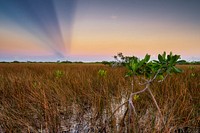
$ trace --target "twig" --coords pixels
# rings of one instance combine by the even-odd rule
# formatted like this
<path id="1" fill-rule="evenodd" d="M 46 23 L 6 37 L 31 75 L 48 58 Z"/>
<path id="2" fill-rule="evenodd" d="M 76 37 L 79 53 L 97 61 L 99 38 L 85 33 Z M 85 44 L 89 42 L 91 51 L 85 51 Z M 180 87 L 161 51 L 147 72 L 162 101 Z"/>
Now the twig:
<path id="1" fill-rule="evenodd" d="M 147 89 L 151 96 L 154 102 L 154 104 L 155 104 L 158 111 L 162 120 L 163 124 L 165 125 L 164 117 L 163 116 L 160 109 L 154 96 L 150 89 L 149 88 Z"/>
<path id="2" fill-rule="evenodd" d="M 160 73 L 161 69 L 160 68 L 154 76 L 153 79 L 152 79 L 148 82 L 150 83 L 155 80 L 159 73 Z"/>
<path id="3" fill-rule="evenodd" d="M 99 132 L 102 132 L 104 129 L 105 131 L 105 129 L 107 125 L 107 122 L 108 124 L 110 120 L 117 111 L 117 110 L 123 106 L 127 103 L 128 103 L 128 100 L 126 101 L 116 108 L 109 118 L 105 121 L 105 124 Z M 125 114 L 126 114 L 126 113 L 125 112 Z"/>
<path id="4" fill-rule="evenodd" d="M 127 103 L 128 103 L 128 100 L 126 101 L 116 108 L 112 114 L 108 119 L 108 122 L 110 120 L 117 111 L 117 110 Z"/>
<path id="5" fill-rule="evenodd" d="M 124 114 L 122 119 L 121 120 L 120 124 L 121 128 L 120 127 L 120 132 L 122 132 L 122 127 L 125 125 L 123 124 L 122 126 L 122 121 L 123 123 L 128 112 L 129 108 L 127 108 Z"/>
<path id="6" fill-rule="evenodd" d="M 132 100 L 132 96 L 133 98 L 134 93 L 131 93 L 131 94 L 128 101 L 129 101 L 130 108 L 131 106 L 133 110 L 135 115 L 137 116 L 137 113 L 134 106 Z"/>

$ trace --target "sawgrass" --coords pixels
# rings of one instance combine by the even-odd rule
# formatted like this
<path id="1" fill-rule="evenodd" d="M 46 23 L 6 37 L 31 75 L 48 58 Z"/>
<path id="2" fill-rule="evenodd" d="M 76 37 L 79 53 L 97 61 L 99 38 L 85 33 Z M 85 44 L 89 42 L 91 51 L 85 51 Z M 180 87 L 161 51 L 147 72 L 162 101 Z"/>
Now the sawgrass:
<path id="1" fill-rule="evenodd" d="M 113 68 L 99 64 L 52 64 L 36 63 L 30 64 L 26 63 L 22 64 L 18 63 L 14 64 L 15 63 L 7 64 L 0 64 L 0 132 L 39 132 L 43 131 L 50 132 L 58 132 L 74 130 L 73 126 L 80 127 L 75 130 L 85 131 L 87 126 L 87 132 L 107 131 L 106 132 L 123 132 L 127 130 L 128 116 L 125 115 L 127 106 L 122 107 L 111 119 L 110 117 L 115 109 L 126 99 L 132 91 L 131 88 L 131 79 L 125 77 L 126 68 L 118 67 Z M 159 131 L 166 132 L 178 130 L 185 130 L 184 128 L 189 127 L 190 129 L 197 128 L 200 124 L 200 104 L 199 99 L 200 95 L 199 91 L 200 87 L 200 66 L 178 66 L 184 69 L 184 73 L 170 76 L 163 82 L 160 83 L 156 82 L 151 85 L 151 88 L 156 99 L 160 107 L 166 123 L 165 127 L 160 127 L 161 122 L 157 110 L 148 94 L 141 94 L 137 100 L 133 101 L 139 117 L 135 119 L 134 126 L 138 132 L 155 132 Z M 140 90 L 144 87 L 135 83 L 134 87 L 134 91 Z M 106 71 L 106 75 L 102 76 L 98 74 L 100 69 Z"/>

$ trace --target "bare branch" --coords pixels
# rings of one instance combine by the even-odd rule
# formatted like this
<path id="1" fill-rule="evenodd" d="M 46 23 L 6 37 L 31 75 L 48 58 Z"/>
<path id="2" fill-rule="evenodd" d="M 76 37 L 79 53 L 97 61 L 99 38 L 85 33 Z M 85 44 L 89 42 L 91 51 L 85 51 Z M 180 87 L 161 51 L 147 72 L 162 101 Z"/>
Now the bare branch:
<path id="1" fill-rule="evenodd" d="M 130 108 L 131 106 L 133 110 L 135 115 L 137 116 L 137 113 L 135 109 L 135 106 L 133 105 L 132 98 L 134 94 L 132 92 L 131 94 L 128 101 L 129 101 Z"/>
<path id="2" fill-rule="evenodd" d="M 150 80 L 149 83 L 155 80 L 159 73 L 160 73 L 161 69 L 159 69 L 153 78 L 153 79 Z"/>
<path id="3" fill-rule="evenodd" d="M 117 107 L 108 119 L 109 121 L 117 111 L 117 110 L 123 106 L 127 103 L 128 103 L 128 100 L 126 101 Z"/>
<path id="4" fill-rule="evenodd" d="M 165 124 L 164 117 L 163 116 L 157 102 L 153 94 L 149 88 L 147 89 L 151 96 L 155 105 L 156 105 L 156 107 L 160 115 L 161 119 L 163 123 L 164 126 Z"/>

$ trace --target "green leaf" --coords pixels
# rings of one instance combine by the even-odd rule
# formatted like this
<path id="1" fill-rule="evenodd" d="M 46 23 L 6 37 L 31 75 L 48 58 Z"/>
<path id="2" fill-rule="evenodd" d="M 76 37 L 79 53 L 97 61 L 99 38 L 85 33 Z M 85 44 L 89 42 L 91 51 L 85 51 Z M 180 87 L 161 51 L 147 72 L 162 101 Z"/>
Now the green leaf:
<path id="1" fill-rule="evenodd" d="M 141 60 L 138 58 L 129 58 L 128 62 L 124 65 L 128 68 L 129 71 L 126 76 L 140 75 L 145 77 L 146 78 L 153 77 L 159 70 L 158 78 L 163 79 L 163 75 L 167 74 L 178 73 L 182 72 L 182 70 L 178 68 L 175 67 L 176 64 L 183 62 L 186 62 L 183 60 L 177 61 L 180 59 L 180 55 L 173 55 L 171 51 L 170 54 L 166 55 L 166 52 L 163 52 L 163 54 L 158 54 L 158 60 L 149 61 L 150 59 L 150 55 L 146 54 L 144 58 Z"/>
<path id="2" fill-rule="evenodd" d="M 169 68 L 168 67 L 166 71 L 168 74 L 172 74 L 171 73 L 172 68 L 170 67 Z"/>
<path id="3" fill-rule="evenodd" d="M 159 63 L 159 61 L 155 60 L 152 61 L 155 63 Z"/>
<path id="4" fill-rule="evenodd" d="M 144 59 L 146 63 L 150 60 L 150 55 L 146 54 Z"/>
<path id="5" fill-rule="evenodd" d="M 172 67 L 175 73 L 181 73 L 183 70 L 174 66 Z"/>
<path id="6" fill-rule="evenodd" d="M 178 59 L 180 59 L 180 55 L 174 55 L 174 62 L 177 62 Z"/>
<path id="7" fill-rule="evenodd" d="M 55 73 L 55 77 L 57 78 L 61 78 L 64 74 L 64 72 L 60 70 L 56 70 Z"/>
<path id="8" fill-rule="evenodd" d="M 174 66 L 176 62 L 175 59 L 174 55 L 173 57 L 170 58 L 169 63 L 170 66 Z"/>
<path id="9" fill-rule="evenodd" d="M 134 95 L 133 99 L 136 101 L 139 99 L 139 95 Z"/>
<path id="10" fill-rule="evenodd" d="M 138 63 L 138 68 L 140 68 L 145 64 L 145 60 L 144 59 L 139 62 Z"/>
<path id="11" fill-rule="evenodd" d="M 105 77 L 107 75 L 107 71 L 102 69 L 101 68 L 98 72 L 98 75 L 102 77 Z"/>
<path id="12" fill-rule="evenodd" d="M 171 57 L 173 55 L 171 51 L 170 54 Z"/>
<path id="13" fill-rule="evenodd" d="M 162 64 L 163 62 L 164 61 L 162 56 L 159 54 L 158 57 L 158 59 Z"/>
<path id="14" fill-rule="evenodd" d="M 128 64 L 125 64 L 125 68 L 126 66 L 129 71 L 131 69 L 130 64 L 126 63 Z"/>
<path id="15" fill-rule="evenodd" d="M 125 77 L 129 77 L 133 76 L 133 72 L 131 71 L 130 71 L 126 73 Z"/>
<path id="16" fill-rule="evenodd" d="M 137 63 L 132 62 L 131 65 L 132 71 L 135 72 L 137 71 Z"/>
<path id="17" fill-rule="evenodd" d="M 167 61 L 169 62 L 171 60 L 172 56 L 171 55 L 167 55 Z"/>
<path id="18" fill-rule="evenodd" d="M 166 58 L 166 53 L 165 50 L 162 56 L 165 61 Z"/>
<path id="19" fill-rule="evenodd" d="M 158 79 L 163 80 L 164 78 L 164 76 L 162 75 L 158 75 Z"/>
<path id="20" fill-rule="evenodd" d="M 191 77 L 195 77 L 195 75 L 197 74 L 193 73 L 192 72 Z"/>

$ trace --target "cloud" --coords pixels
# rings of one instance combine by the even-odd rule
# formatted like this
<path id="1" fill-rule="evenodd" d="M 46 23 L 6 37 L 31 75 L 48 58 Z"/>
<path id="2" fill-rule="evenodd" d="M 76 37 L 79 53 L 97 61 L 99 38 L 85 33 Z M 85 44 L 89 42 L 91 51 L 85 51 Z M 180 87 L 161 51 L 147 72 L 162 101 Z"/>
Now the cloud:
<path id="1" fill-rule="evenodd" d="M 118 16 L 114 15 L 113 16 L 112 14 L 111 19 L 118 19 Z"/>

